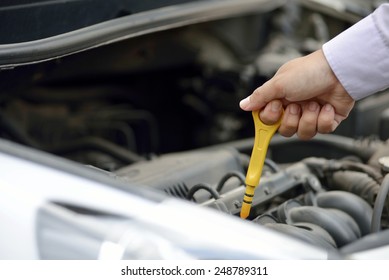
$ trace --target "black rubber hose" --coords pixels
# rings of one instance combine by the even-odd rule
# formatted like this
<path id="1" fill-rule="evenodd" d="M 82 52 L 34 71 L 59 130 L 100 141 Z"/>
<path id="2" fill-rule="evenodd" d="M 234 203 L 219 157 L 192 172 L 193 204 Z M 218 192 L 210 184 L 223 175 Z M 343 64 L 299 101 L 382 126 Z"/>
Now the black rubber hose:
<path id="1" fill-rule="evenodd" d="M 298 239 L 310 244 L 323 248 L 327 250 L 335 250 L 336 246 L 337 245 L 332 244 L 325 239 L 311 231 L 306 229 L 285 224 L 277 223 L 269 223 L 264 226 Z"/>
<path id="2" fill-rule="evenodd" d="M 384 230 L 377 233 L 370 234 L 360 239 L 341 248 L 341 253 L 346 255 L 373 249 L 378 248 L 389 245 L 389 228 L 388 230 Z"/>
<path id="3" fill-rule="evenodd" d="M 362 172 L 365 173 L 371 177 L 376 181 L 379 183 L 381 183 L 383 178 L 382 174 L 378 171 L 372 167 L 362 163 L 345 160 L 347 161 L 340 161 L 342 170 L 346 170 Z"/>
<path id="4" fill-rule="evenodd" d="M 369 204 L 364 200 L 358 196 L 354 194 L 348 192 L 340 191 L 329 191 L 331 192 L 319 193 L 316 197 L 316 201 L 318 206 L 324 208 L 334 208 L 342 211 L 350 215 L 358 225 L 361 232 L 362 236 L 369 234 L 372 220 L 373 210 Z"/>
<path id="5" fill-rule="evenodd" d="M 342 190 L 353 193 L 367 201 L 370 205 L 374 205 L 375 199 L 380 187 L 380 185 L 372 178 L 366 174 L 361 172 L 351 171 L 337 171 L 330 176 L 328 185 L 333 189 L 338 190 Z"/>
<path id="6" fill-rule="evenodd" d="M 186 199 L 188 200 L 192 200 L 194 195 L 198 190 L 203 189 L 207 191 L 212 195 L 215 200 L 220 198 L 220 196 L 218 192 L 209 185 L 204 183 L 200 183 L 192 187 L 187 194 Z"/>
<path id="7" fill-rule="evenodd" d="M 379 190 L 374 204 L 372 221 L 371 226 L 371 231 L 372 233 L 380 231 L 381 225 L 381 219 L 383 210 L 385 206 L 386 199 L 389 191 L 389 174 L 387 174 L 384 178 L 384 179 Z"/>
<path id="8" fill-rule="evenodd" d="M 358 228 L 358 226 L 355 222 L 350 216 L 343 212 L 339 210 L 332 209 L 332 211 L 325 209 L 317 207 L 309 206 L 304 206 L 300 207 L 292 208 L 289 213 L 291 222 L 294 223 L 298 223 L 302 222 L 315 224 L 321 227 L 327 231 L 331 235 L 339 248 L 354 241 L 359 238 L 358 232 L 355 232 L 355 228 Z M 341 216 L 339 212 L 343 213 Z M 352 228 L 349 226 L 353 224 Z"/>
<path id="9" fill-rule="evenodd" d="M 352 217 L 348 214 L 347 213 L 337 209 L 325 209 L 328 210 L 330 212 L 335 214 L 339 219 L 343 220 L 343 226 L 348 226 L 353 232 L 357 237 L 358 239 L 362 236 L 361 233 L 360 229 L 358 225 Z"/>
<path id="10" fill-rule="evenodd" d="M 295 227 L 309 231 L 313 233 L 317 236 L 329 243 L 335 248 L 336 248 L 336 243 L 335 241 L 329 233 L 321 227 L 315 224 L 310 223 L 306 223 L 300 222 L 302 223 L 296 223 L 292 225 Z"/>
<path id="11" fill-rule="evenodd" d="M 281 171 L 282 169 L 279 167 L 277 163 L 272 160 L 268 158 L 265 158 L 264 165 L 268 167 L 272 172 L 272 173 L 276 173 Z M 243 167 L 243 168 L 247 170 L 248 167 L 250 162 L 250 156 L 247 155 L 242 153 L 239 153 L 239 158 Z"/>
<path id="12" fill-rule="evenodd" d="M 376 152 L 377 148 L 381 143 L 380 141 L 372 142 L 361 141 L 357 141 L 352 138 L 347 137 L 333 134 L 317 134 L 316 136 L 308 141 L 304 141 L 295 136 L 294 137 L 286 138 L 279 135 L 275 135 L 272 139 L 271 143 L 270 148 L 293 144 L 294 143 L 304 143 L 305 145 L 318 144 L 324 145 L 329 147 L 336 148 L 346 153 L 356 155 L 366 161 Z"/>
<path id="13" fill-rule="evenodd" d="M 289 213 L 291 209 L 296 207 L 300 207 L 302 206 L 300 202 L 298 200 L 294 199 L 291 199 L 286 201 L 277 207 L 277 217 L 280 222 L 284 223 L 288 223 L 289 221 Z"/>
<path id="14" fill-rule="evenodd" d="M 308 141 L 304 141 L 295 136 L 288 138 L 282 136 L 276 133 L 273 137 L 270 143 L 269 151 L 279 148 L 286 148 L 295 147 L 292 145 L 302 145 L 302 147 L 316 147 L 325 148 L 331 150 L 336 150 L 343 153 L 345 155 L 354 155 L 360 158 L 364 161 L 368 161 L 372 155 L 376 152 L 378 148 L 382 146 L 382 141 L 377 140 L 373 141 L 366 140 L 362 141 L 355 140 L 355 139 L 333 134 L 318 134 L 313 138 Z M 238 140 L 212 146 L 212 148 L 225 147 L 234 148 L 240 152 L 248 154 L 251 152 L 255 138 L 248 138 L 246 139 Z"/>
<path id="15" fill-rule="evenodd" d="M 231 171 L 227 173 L 226 173 L 219 182 L 216 188 L 216 190 L 219 194 L 220 193 L 225 184 L 230 178 L 234 177 L 238 179 L 241 185 L 245 185 L 245 176 L 241 173 L 237 171 Z"/>
<path id="16" fill-rule="evenodd" d="M 264 165 L 270 168 L 273 173 L 276 173 L 281 171 L 281 168 L 272 160 L 268 158 L 265 158 Z"/>
<path id="17" fill-rule="evenodd" d="M 381 173 L 375 168 L 363 163 L 349 160 L 335 160 L 331 159 L 331 160 L 319 157 L 308 157 L 302 161 L 314 172 L 319 176 L 323 176 L 325 174 L 331 174 L 338 171 L 355 171 L 363 173 L 370 176 L 372 178 L 379 184 L 382 182 L 383 177 Z"/>

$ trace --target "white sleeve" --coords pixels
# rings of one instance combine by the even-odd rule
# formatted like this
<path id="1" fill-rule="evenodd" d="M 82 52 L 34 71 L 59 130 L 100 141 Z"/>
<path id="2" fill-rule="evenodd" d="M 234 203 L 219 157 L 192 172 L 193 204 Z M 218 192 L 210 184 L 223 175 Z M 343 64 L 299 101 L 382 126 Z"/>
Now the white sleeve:
<path id="1" fill-rule="evenodd" d="M 350 95 L 356 100 L 365 97 L 389 87 L 389 4 L 383 4 L 371 14 L 323 45 L 323 51 L 332 69 L 339 80 Z"/>

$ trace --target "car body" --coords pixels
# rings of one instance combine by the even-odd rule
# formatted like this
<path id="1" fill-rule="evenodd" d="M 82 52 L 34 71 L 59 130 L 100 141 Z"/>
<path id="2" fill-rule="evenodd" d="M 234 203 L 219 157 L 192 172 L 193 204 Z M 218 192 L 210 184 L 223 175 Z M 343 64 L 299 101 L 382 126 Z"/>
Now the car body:
<path id="1" fill-rule="evenodd" d="M 0 259 L 372 259 L 389 257 L 387 216 L 382 209 L 386 204 L 382 191 L 385 187 L 387 106 L 389 101 L 384 92 L 375 97 L 358 102 L 349 120 L 340 127 L 336 135 L 318 136 L 308 143 L 294 138 L 286 139 L 277 135 L 273 138 L 249 219 L 238 218 L 245 189 L 244 179 L 253 143 L 252 116 L 238 109 L 237 102 L 270 77 L 282 63 L 315 50 L 323 43 L 370 12 L 373 7 L 361 1 L 300 1 L 296 2 L 256 0 L 146 1 L 117 0 L 109 2 L 96 0 L 50 1 L 17 1 L 4 1 L 0 4 L 1 26 L 8 26 L 0 34 L 0 59 L 2 94 L 0 156 L 0 220 L 4 226 L 0 235 Z"/>

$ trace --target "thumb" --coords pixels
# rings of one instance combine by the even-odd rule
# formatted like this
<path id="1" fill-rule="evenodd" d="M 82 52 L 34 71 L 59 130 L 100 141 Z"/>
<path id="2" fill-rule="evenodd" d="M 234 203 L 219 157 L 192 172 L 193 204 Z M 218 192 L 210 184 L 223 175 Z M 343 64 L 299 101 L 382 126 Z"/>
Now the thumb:
<path id="1" fill-rule="evenodd" d="M 284 90 L 278 86 L 275 82 L 275 77 L 265 83 L 261 86 L 256 89 L 251 95 L 244 99 L 240 101 L 240 109 L 247 111 L 260 110 L 273 100 L 280 99 L 284 98 L 283 94 Z"/>

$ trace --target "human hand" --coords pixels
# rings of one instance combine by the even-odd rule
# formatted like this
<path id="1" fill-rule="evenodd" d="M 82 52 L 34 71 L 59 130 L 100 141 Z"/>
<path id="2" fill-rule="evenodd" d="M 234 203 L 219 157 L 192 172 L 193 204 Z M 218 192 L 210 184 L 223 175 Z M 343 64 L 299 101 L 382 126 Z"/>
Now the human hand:
<path id="1" fill-rule="evenodd" d="M 277 72 L 274 77 L 259 87 L 248 97 L 240 102 L 240 107 L 245 111 L 261 110 L 260 117 L 263 122 L 270 125 L 276 122 L 281 116 L 283 107 L 285 108 L 283 118 L 279 130 L 280 134 L 287 137 L 294 135 L 296 133 L 299 138 L 305 140 L 310 139 L 318 133 L 328 133 L 333 132 L 336 128 L 348 115 L 353 107 L 355 102 L 352 97 L 348 94 L 331 69 L 322 51 L 323 50 L 319 50 L 309 55 L 292 60 L 284 64 Z"/>

